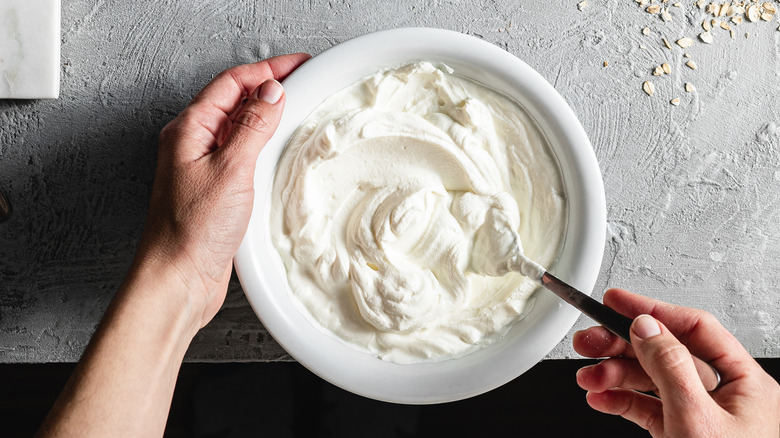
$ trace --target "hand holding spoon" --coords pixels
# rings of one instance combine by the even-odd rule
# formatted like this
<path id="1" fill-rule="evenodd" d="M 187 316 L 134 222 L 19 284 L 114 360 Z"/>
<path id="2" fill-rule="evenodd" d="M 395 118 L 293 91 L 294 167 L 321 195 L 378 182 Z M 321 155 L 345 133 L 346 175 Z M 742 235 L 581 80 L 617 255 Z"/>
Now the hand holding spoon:
<path id="1" fill-rule="evenodd" d="M 494 276 L 501 276 L 511 272 L 517 272 L 537 282 L 630 344 L 630 330 L 633 320 L 619 313 L 562 281 L 548 272 L 539 264 L 525 256 L 520 237 L 517 231 L 517 220 L 499 205 L 494 205 L 486 212 L 483 226 L 476 232 L 472 254 L 472 268 L 476 272 Z M 720 383 L 720 375 L 712 366 L 694 356 L 693 358 L 699 375 L 707 391 L 716 390 Z"/>
<path id="2" fill-rule="evenodd" d="M 536 281 L 565 301 L 627 342 L 631 344 L 629 332 L 633 320 L 619 313 L 562 281 L 548 272 L 541 266 L 526 257 L 520 249 L 519 254 L 515 254 L 515 262 L 509 265 L 515 270 Z M 707 391 L 714 391 L 720 385 L 721 379 L 720 375 L 714 367 L 698 358 L 693 356 L 694 363 L 704 386 Z"/>

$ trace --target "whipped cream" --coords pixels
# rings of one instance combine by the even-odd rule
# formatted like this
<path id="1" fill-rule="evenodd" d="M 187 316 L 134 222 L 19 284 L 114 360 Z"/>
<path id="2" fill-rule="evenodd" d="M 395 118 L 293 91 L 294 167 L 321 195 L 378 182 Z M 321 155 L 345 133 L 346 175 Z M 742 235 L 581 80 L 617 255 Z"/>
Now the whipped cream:
<path id="1" fill-rule="evenodd" d="M 271 236 L 286 268 L 291 291 L 312 321 L 348 344 L 387 360 L 404 363 L 447 359 L 465 354 L 499 339 L 520 318 L 546 267 L 556 260 L 566 226 L 566 201 L 558 166 L 537 126 L 513 100 L 480 84 L 455 76 L 450 68 L 421 62 L 379 72 L 327 98 L 303 123 L 290 140 L 277 168 L 271 202 Z"/>

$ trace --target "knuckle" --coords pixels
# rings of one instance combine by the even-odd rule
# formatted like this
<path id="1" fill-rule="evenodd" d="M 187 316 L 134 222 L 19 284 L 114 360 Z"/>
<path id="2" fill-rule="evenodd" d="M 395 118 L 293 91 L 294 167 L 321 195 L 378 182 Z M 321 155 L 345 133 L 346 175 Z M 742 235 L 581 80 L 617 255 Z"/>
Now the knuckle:
<path id="1" fill-rule="evenodd" d="M 657 363 L 662 367 L 668 369 L 674 369 L 679 367 L 687 361 L 690 357 L 690 354 L 684 346 L 680 344 L 676 344 L 674 345 L 666 345 L 659 348 L 654 352 L 654 356 Z"/>
<path id="2" fill-rule="evenodd" d="M 237 67 L 232 67 L 222 71 L 218 74 L 212 80 L 212 82 L 224 81 L 227 78 L 231 78 L 229 79 L 237 84 L 241 83 L 238 78 L 236 72 Z"/>
<path id="3" fill-rule="evenodd" d="M 706 327 L 720 325 L 720 321 L 712 314 L 704 310 L 698 310 L 698 315 L 700 323 L 701 324 Z"/>
<path id="4" fill-rule="evenodd" d="M 172 121 L 165 125 L 159 134 L 159 140 L 161 144 L 166 142 L 166 140 L 172 137 L 173 131 L 175 130 L 176 122 Z"/>
<path id="5" fill-rule="evenodd" d="M 619 403 L 615 410 L 616 414 L 625 417 L 630 417 L 633 411 L 632 408 L 634 408 L 634 397 L 624 397 Z"/>
<path id="6" fill-rule="evenodd" d="M 644 429 L 649 431 L 652 429 L 658 418 L 658 413 L 655 411 L 650 411 L 646 416 L 641 422 L 639 425 Z"/>
<path id="7" fill-rule="evenodd" d="M 199 111 L 197 108 L 193 108 L 193 106 L 189 106 L 183 110 L 177 118 L 180 125 L 185 127 L 197 125 L 199 117 Z"/>
<path id="8" fill-rule="evenodd" d="M 237 115 L 233 122 L 234 125 L 245 127 L 254 131 L 261 132 L 265 132 L 270 125 L 269 117 L 255 105 L 248 105 L 245 109 Z"/>
<path id="9" fill-rule="evenodd" d="M 159 135 L 159 139 L 161 143 L 174 139 L 183 131 L 195 123 L 193 112 L 189 108 L 185 108 L 177 117 L 164 126 Z"/>
<path id="10" fill-rule="evenodd" d="M 622 359 L 610 358 L 601 362 L 596 369 L 598 371 L 597 376 L 600 382 L 609 387 L 619 387 L 624 385 L 626 378 L 626 373 L 622 363 Z"/>
<path id="11" fill-rule="evenodd" d="M 697 325 L 704 325 L 706 326 L 714 324 L 719 324 L 719 321 L 710 313 L 702 309 L 694 308 L 683 308 L 684 315 L 689 319 L 696 322 Z"/>
<path id="12" fill-rule="evenodd" d="M 662 422 L 662 412 L 656 409 L 650 409 L 646 406 L 642 406 L 637 395 L 625 397 L 621 402 L 621 405 L 616 408 L 616 414 L 636 424 L 640 427 L 651 432 L 657 432 L 658 429 Z"/>

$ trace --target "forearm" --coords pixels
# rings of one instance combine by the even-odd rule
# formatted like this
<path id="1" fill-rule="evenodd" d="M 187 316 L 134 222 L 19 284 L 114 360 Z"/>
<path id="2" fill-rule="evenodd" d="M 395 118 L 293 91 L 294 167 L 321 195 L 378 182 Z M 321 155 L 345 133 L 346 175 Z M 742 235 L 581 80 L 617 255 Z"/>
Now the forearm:
<path id="1" fill-rule="evenodd" d="M 187 348 L 199 325 L 200 319 L 194 316 L 192 306 L 183 290 L 185 286 L 171 265 L 156 267 L 148 266 L 136 266 L 122 285 L 72 376 L 41 429 L 39 436 L 162 436 L 179 368 Z"/>
<path id="2" fill-rule="evenodd" d="M 212 319 L 224 301 L 231 272 L 233 258 L 244 235 L 252 209 L 255 164 L 260 151 L 273 134 L 279 122 L 284 104 L 284 90 L 278 82 L 310 57 L 305 54 L 295 54 L 234 68 L 219 75 L 195 97 L 189 106 L 160 133 L 160 152 L 147 223 L 133 268 L 114 299 L 69 382 L 41 428 L 39 436 L 159 436 L 163 434 L 178 371 L 188 346 L 198 329 Z"/>

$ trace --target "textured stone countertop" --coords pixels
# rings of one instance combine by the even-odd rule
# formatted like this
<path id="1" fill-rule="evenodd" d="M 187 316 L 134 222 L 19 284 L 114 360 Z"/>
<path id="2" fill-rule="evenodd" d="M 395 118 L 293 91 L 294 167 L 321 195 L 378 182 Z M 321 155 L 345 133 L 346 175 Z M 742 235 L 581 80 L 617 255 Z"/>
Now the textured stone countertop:
<path id="1" fill-rule="evenodd" d="M 780 357 L 780 63 L 780 36 L 777 19 L 733 25 L 734 40 L 726 29 L 713 29 L 714 44 L 697 41 L 686 50 L 673 43 L 683 36 L 696 38 L 707 13 L 684 0 L 679 8 L 668 2 L 671 22 L 646 12 L 632 0 L 592 0 L 580 12 L 576 1 L 454 0 L 213 1 L 81 0 L 62 2 L 61 99 L 50 101 L 0 101 L 0 184 L 15 208 L 12 219 L 0 225 L 0 362 L 76 362 L 129 265 L 143 225 L 155 164 L 158 133 L 219 70 L 286 52 L 305 51 L 316 54 L 340 42 L 374 30 L 408 26 L 441 27 L 477 36 L 508 50 L 540 72 L 563 95 L 583 123 L 600 163 L 606 190 L 608 221 L 602 272 L 593 294 L 599 299 L 607 286 L 619 286 L 675 303 L 700 307 L 713 313 L 758 357 Z M 195 339 L 186 357 L 191 361 L 270 361 L 291 359 L 259 323 L 234 278 L 222 311 Z M 576 358 L 568 337 L 547 358 Z M 652 70 L 667 61 L 671 74 L 652 76 Z M 653 97 L 641 91 L 645 79 L 655 82 Z M 695 71 L 685 66 L 687 51 L 698 66 Z M 672 51 L 663 46 L 662 35 L 673 45 Z M 574 329 L 591 325 L 583 317 Z M 693 92 L 684 91 L 686 81 L 696 86 Z M 680 106 L 669 104 L 677 96 Z"/>

